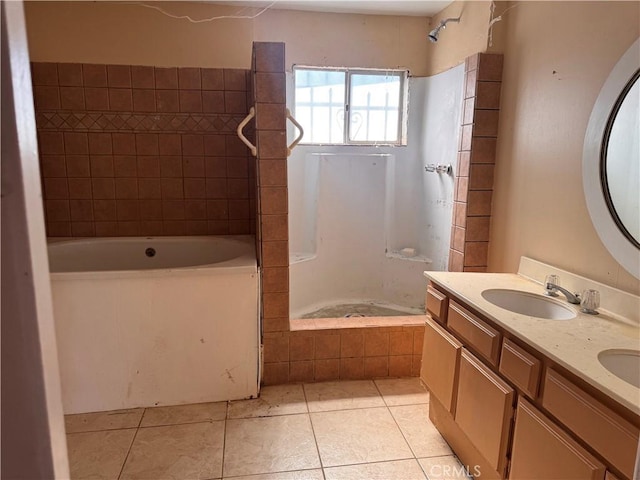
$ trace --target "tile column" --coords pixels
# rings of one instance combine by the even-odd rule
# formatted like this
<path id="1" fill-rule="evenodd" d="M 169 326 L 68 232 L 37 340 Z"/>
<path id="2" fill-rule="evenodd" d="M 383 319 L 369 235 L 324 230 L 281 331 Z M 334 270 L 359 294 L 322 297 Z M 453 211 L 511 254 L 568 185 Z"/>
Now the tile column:
<path id="1" fill-rule="evenodd" d="M 289 328 L 289 273 L 288 218 L 286 110 L 285 43 L 259 42 L 253 45 L 253 88 L 256 112 L 256 145 L 258 149 L 257 164 L 257 232 L 261 270 L 262 300 L 262 314 L 264 357 L 263 384 L 280 384 L 289 382 L 289 360 L 288 356 Z"/>
<path id="2" fill-rule="evenodd" d="M 454 211 L 449 260 L 449 271 L 486 272 L 489 240 L 492 197 L 499 114 L 501 82 L 503 65 L 503 55 L 479 53 L 466 59 L 465 68 L 464 106 L 456 175 Z"/>

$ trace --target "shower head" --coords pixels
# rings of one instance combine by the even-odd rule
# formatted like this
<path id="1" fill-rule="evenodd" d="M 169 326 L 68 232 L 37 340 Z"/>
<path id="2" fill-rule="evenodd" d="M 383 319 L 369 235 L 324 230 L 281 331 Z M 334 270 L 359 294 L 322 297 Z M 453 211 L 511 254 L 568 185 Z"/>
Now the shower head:
<path id="1" fill-rule="evenodd" d="M 428 39 L 433 43 L 437 43 L 440 30 L 446 28 L 446 24 L 450 22 L 459 23 L 461 16 L 456 18 L 449 18 L 441 21 L 437 27 L 429 32 Z"/>

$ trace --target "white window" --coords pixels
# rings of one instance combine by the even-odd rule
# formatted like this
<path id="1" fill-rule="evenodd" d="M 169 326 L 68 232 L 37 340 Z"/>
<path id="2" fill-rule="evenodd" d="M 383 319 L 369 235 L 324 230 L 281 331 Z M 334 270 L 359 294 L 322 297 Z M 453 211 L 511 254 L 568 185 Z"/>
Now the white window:
<path id="1" fill-rule="evenodd" d="M 406 145 L 407 77 L 409 73 L 405 70 L 382 70 L 305 67 L 294 66 L 295 97 L 295 116 L 304 129 L 303 144 L 401 145 Z"/>

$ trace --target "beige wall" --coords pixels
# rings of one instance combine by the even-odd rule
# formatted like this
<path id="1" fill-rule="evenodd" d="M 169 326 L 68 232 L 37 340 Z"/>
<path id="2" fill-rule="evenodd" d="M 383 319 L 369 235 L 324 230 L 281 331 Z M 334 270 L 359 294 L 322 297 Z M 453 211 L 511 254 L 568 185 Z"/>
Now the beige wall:
<path id="1" fill-rule="evenodd" d="M 640 2 L 520 2 L 505 14 L 504 51 L 505 55 L 489 261 L 491 271 L 516 271 L 520 255 L 526 255 L 634 293 L 640 293 L 639 282 L 619 266 L 602 244 L 591 222 L 584 198 L 582 182 L 582 149 L 585 132 L 594 102 L 611 69 L 640 33 Z"/>
<path id="2" fill-rule="evenodd" d="M 26 8 L 30 53 L 33 61 L 125 64 L 138 65 L 250 68 L 252 41 L 284 41 L 287 47 L 287 70 L 293 63 L 328 66 L 361 66 L 383 68 L 409 68 L 415 76 L 427 75 L 427 48 L 428 18 L 343 14 L 332 14 L 279 10 L 268 10 L 254 19 L 221 19 L 196 24 L 184 19 L 171 18 L 156 10 L 138 5 L 97 2 L 28 2 Z M 176 16 L 189 15 L 196 20 L 238 13 L 241 8 L 189 2 L 150 2 Z M 259 13 L 258 9 L 244 9 L 243 15 Z"/>
<path id="3" fill-rule="evenodd" d="M 429 42 L 427 60 L 427 75 L 431 76 L 451 68 L 463 62 L 467 57 L 477 53 L 487 51 L 488 41 L 489 25 L 491 18 L 491 1 L 456 1 L 443 10 L 432 18 L 429 27 L 429 31 L 439 25 L 440 21 L 449 18 L 461 17 L 459 23 L 450 22 L 441 32 L 437 43 Z"/>
<path id="4" fill-rule="evenodd" d="M 303 64 L 325 66 L 371 67 L 376 68 L 409 68 L 414 76 L 427 76 L 428 17 L 413 17 L 343 14 L 317 13 L 297 11 L 273 10 L 260 17 L 255 23 L 254 35 L 257 41 L 280 41 L 286 43 L 287 69 L 293 64 Z"/>

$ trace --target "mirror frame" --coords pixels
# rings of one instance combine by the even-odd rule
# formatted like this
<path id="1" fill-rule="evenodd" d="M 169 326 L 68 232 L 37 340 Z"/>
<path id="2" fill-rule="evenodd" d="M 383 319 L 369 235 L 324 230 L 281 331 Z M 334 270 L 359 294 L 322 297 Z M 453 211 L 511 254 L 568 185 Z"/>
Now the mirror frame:
<path id="1" fill-rule="evenodd" d="M 640 279 L 640 251 L 627 237 L 619 227 L 609 208 L 608 195 L 604 192 L 601 177 L 601 156 L 603 145 L 608 141 L 605 137 L 611 114 L 618 103 L 620 97 L 637 71 L 640 67 L 640 37 L 631 46 L 616 64 L 603 86 L 592 110 L 585 136 L 583 151 L 583 185 L 586 202 L 591 219 L 598 235 L 610 254 L 618 261 L 621 266 L 635 277 Z"/>

